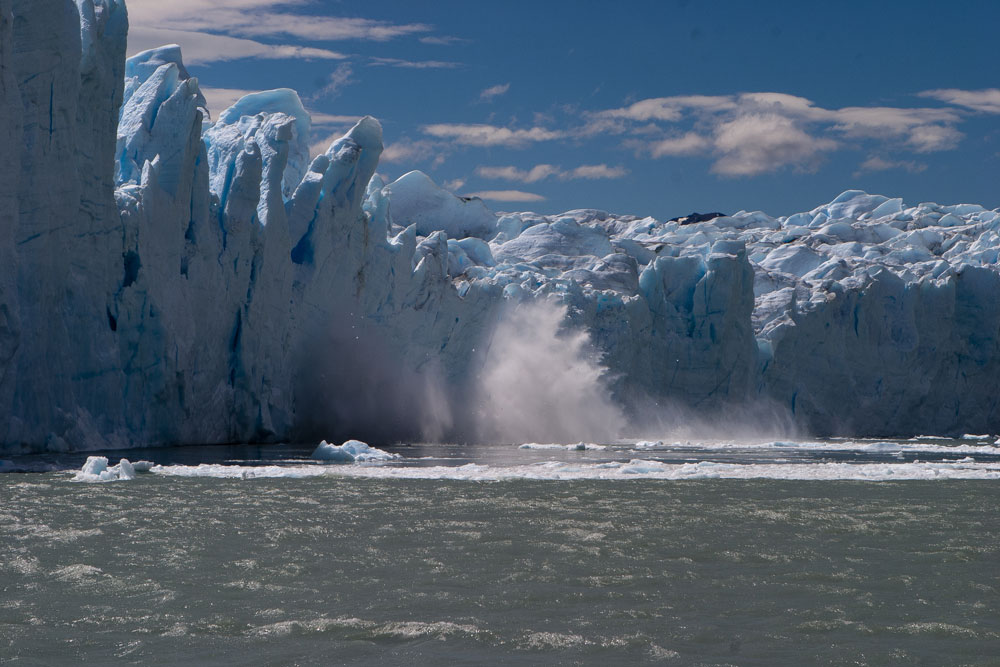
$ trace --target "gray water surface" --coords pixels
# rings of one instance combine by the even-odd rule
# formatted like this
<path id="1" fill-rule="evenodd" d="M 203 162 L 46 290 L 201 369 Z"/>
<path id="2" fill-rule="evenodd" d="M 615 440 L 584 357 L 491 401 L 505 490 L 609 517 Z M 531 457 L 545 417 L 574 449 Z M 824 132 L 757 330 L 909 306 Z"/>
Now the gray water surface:
<path id="1" fill-rule="evenodd" d="M 0 661 L 18 664 L 383 664 L 962 665 L 1000 665 L 1000 526 L 997 482 L 960 480 L 892 482 L 752 480 L 632 481 L 587 480 L 486 482 L 331 477 L 239 480 L 148 476 L 126 483 L 78 484 L 65 473 L 0 475 Z"/>

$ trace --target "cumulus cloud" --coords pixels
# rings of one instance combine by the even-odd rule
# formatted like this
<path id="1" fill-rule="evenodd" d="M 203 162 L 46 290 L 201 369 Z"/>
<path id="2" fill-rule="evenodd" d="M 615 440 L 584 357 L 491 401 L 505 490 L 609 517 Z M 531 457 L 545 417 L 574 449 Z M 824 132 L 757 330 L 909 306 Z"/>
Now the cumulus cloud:
<path id="1" fill-rule="evenodd" d="M 727 176 L 751 176 L 774 171 L 786 165 L 805 170 L 815 169 L 822 153 L 834 149 L 837 145 L 833 140 L 811 136 L 796 126 L 793 120 L 777 114 L 751 114 L 720 124 L 716 131 L 715 148 L 721 155 L 711 168 L 714 173 Z"/>
<path id="2" fill-rule="evenodd" d="M 458 124 L 440 123 L 427 125 L 421 127 L 424 133 L 437 138 L 450 140 L 459 145 L 485 147 L 500 146 L 512 148 L 520 148 L 532 143 L 560 139 L 566 136 L 566 132 L 551 130 L 540 127 L 534 127 L 527 129 L 513 129 L 486 124 Z"/>
<path id="3" fill-rule="evenodd" d="M 881 106 L 826 109 L 803 97 L 777 92 L 748 92 L 734 95 L 661 97 L 640 100 L 623 107 L 583 113 L 584 125 L 571 134 L 582 139 L 603 135 L 626 135 L 623 145 L 653 158 L 702 155 L 714 158 L 712 172 L 724 176 L 751 176 L 788 168 L 814 170 L 828 152 L 876 143 L 884 150 L 924 153 L 954 149 L 964 136 L 956 127 L 964 117 L 957 109 L 885 107 Z M 1000 90 L 970 91 L 928 91 L 922 95 L 986 112 L 1000 104 Z"/>
<path id="4" fill-rule="evenodd" d="M 489 102 L 496 98 L 505 94 L 509 91 L 511 83 L 506 83 L 504 84 L 499 84 L 485 89 L 480 93 L 479 100 L 481 102 Z"/>
<path id="5" fill-rule="evenodd" d="M 914 152 L 923 153 L 951 150 L 955 148 L 964 136 L 961 132 L 952 127 L 946 126 L 927 125 L 913 128 L 908 134 L 906 143 Z"/>
<path id="6" fill-rule="evenodd" d="M 935 99 L 952 105 L 964 107 L 976 111 L 991 114 L 1000 114 L 1000 88 L 977 90 L 945 89 L 928 90 L 918 94 L 922 97 Z"/>
<path id="7" fill-rule="evenodd" d="M 688 156 L 700 154 L 709 151 L 713 145 L 711 140 L 694 132 L 689 132 L 681 136 L 663 139 L 647 145 L 652 158 L 658 158 L 668 156 Z"/>
<path id="8" fill-rule="evenodd" d="M 565 181 L 582 179 L 589 180 L 622 178 L 628 174 L 628 170 L 621 166 L 611 167 L 603 163 L 595 165 L 582 165 L 569 170 L 565 170 L 558 166 L 547 164 L 539 164 L 526 171 L 513 166 L 481 166 L 476 169 L 477 175 L 486 178 L 512 181 L 531 184 L 552 177 Z"/>
<path id="9" fill-rule="evenodd" d="M 492 190 L 469 193 L 462 196 L 469 197 L 477 197 L 481 199 L 487 200 L 507 202 L 535 202 L 544 201 L 545 197 L 537 194 L 516 190 Z"/>

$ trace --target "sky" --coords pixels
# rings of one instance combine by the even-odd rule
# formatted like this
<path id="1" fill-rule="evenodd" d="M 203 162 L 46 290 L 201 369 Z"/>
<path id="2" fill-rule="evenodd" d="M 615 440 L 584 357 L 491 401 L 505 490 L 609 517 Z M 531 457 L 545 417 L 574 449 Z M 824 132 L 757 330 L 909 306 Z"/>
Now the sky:
<path id="1" fill-rule="evenodd" d="M 584 0 L 427 1 L 397 0 L 127 0 L 130 17 L 129 55 L 166 43 L 180 43 L 189 72 L 199 79 L 213 117 L 246 92 L 283 87 L 296 89 L 313 115 L 313 152 L 320 153 L 364 114 L 382 121 L 386 148 L 378 170 L 388 181 L 416 168 L 456 194 L 482 197 L 493 210 L 531 210 L 547 214 L 583 207 L 664 219 L 693 212 L 761 210 L 775 216 L 811 209 L 852 188 L 902 198 L 907 202 L 978 203 L 993 209 L 1000 206 L 1000 59 L 994 32 L 1000 23 L 1000 2 L 903 0 L 855 2 L 680 0 L 599 2 Z"/>

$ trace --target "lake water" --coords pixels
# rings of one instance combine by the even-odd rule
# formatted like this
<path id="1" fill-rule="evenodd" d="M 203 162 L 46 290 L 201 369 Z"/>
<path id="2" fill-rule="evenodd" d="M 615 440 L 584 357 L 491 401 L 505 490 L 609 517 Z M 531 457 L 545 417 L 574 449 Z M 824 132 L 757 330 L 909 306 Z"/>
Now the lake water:
<path id="1" fill-rule="evenodd" d="M 16 664 L 375 664 L 1000 665 L 1000 450 L 987 438 L 955 441 L 928 439 L 890 442 L 620 444 L 602 449 L 429 446 L 392 448 L 404 458 L 387 464 L 336 465 L 308 462 L 309 448 L 285 446 L 147 450 L 124 454 L 162 464 L 130 481 L 83 483 L 71 481 L 86 455 L 51 455 L 8 459 L 0 476 L 0 661 Z"/>

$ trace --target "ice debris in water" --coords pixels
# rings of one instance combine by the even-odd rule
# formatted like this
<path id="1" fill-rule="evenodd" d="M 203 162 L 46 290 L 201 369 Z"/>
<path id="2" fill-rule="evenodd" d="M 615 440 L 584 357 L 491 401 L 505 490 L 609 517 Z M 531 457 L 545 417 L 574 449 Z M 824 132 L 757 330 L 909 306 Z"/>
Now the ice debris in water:
<path id="1" fill-rule="evenodd" d="M 149 472 L 154 464 L 149 461 L 138 461 L 133 463 L 123 457 L 118 464 L 110 467 L 108 457 L 98 456 L 90 456 L 81 469 L 74 477 L 74 481 L 91 482 L 101 482 L 134 479 L 138 473 Z"/>
<path id="2" fill-rule="evenodd" d="M 565 444 L 550 443 L 546 444 L 534 443 L 526 443 L 519 446 L 519 449 L 533 450 L 539 450 L 554 449 L 574 451 L 601 450 L 607 449 L 607 446 L 590 443 L 581 442 L 574 444 Z"/>
<path id="3" fill-rule="evenodd" d="M 348 463 L 357 462 L 386 461 L 400 458 L 399 454 L 393 454 L 370 446 L 366 443 L 356 440 L 349 440 L 338 446 L 329 443 L 323 440 L 311 455 L 313 459 L 328 461 Z"/>

